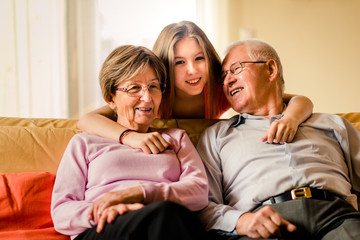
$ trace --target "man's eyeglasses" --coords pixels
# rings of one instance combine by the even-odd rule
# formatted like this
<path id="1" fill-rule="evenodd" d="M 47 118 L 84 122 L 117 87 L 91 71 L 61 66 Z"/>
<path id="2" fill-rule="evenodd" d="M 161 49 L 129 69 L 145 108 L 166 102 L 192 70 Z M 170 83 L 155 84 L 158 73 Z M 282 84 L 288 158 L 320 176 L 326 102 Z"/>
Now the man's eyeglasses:
<path id="1" fill-rule="evenodd" d="M 222 72 L 221 77 L 222 82 L 223 82 L 227 75 L 229 71 L 234 75 L 238 75 L 239 74 L 243 71 L 245 62 L 246 63 L 266 63 L 266 61 L 245 61 L 241 62 L 236 62 L 232 64 L 228 70 Z"/>
<path id="2" fill-rule="evenodd" d="M 145 86 L 144 85 L 136 84 L 132 84 L 128 86 L 125 88 L 115 88 L 115 90 L 120 91 L 126 92 L 128 96 L 133 97 L 138 97 L 143 95 L 145 90 L 147 89 L 151 95 L 161 95 L 165 90 L 165 84 L 162 84 L 158 82 L 155 82 Z"/>

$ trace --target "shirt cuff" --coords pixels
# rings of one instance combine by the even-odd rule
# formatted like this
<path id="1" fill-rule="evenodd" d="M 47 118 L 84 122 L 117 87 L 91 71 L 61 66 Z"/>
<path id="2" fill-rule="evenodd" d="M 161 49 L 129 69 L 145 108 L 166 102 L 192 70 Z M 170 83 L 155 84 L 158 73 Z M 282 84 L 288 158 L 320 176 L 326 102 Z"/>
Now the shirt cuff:
<path id="1" fill-rule="evenodd" d="M 239 218 L 244 212 L 236 210 L 230 210 L 225 213 L 224 216 L 222 223 L 220 224 L 221 226 L 221 230 L 229 232 L 233 232 L 234 230 L 236 233 L 236 224 Z"/>

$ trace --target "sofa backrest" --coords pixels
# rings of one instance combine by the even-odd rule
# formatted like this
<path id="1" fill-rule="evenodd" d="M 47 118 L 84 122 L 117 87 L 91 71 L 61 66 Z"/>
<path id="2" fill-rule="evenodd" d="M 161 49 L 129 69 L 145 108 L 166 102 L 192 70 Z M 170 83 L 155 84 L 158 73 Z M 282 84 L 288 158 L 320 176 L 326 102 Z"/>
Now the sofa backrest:
<path id="1" fill-rule="evenodd" d="M 80 132 L 76 127 L 78 120 L 66 119 L 40 119 L 18 118 L 12 118 L 0 117 L 0 173 L 38 172 L 49 172 L 55 174 L 65 149 L 69 141 L 73 135 Z M 171 119 L 169 120 L 155 120 L 152 126 L 158 128 L 178 128 L 185 129 L 195 146 L 202 132 L 208 127 L 220 120 L 192 119 Z M 349 113 L 347 114 L 338 114 L 348 119 L 360 132 L 360 113 Z"/>
<path id="2" fill-rule="evenodd" d="M 72 136 L 78 132 L 77 130 L 68 128 L 56 128 L 38 127 L 0 126 L 0 139 L 1 143 L 0 148 L 0 173 L 36 172 L 45 172 L 56 173 L 60 160 L 67 145 Z"/>
<path id="3" fill-rule="evenodd" d="M 38 172 L 49 172 L 55 174 L 65 149 L 69 141 L 73 135 L 80 132 L 77 128 L 77 120 L 67 119 L 41 119 L 19 118 L 12 118 L 0 117 L 0 173 Z M 202 131 L 207 127 L 219 120 L 212 120 L 196 119 L 188 120 L 184 119 L 180 120 L 177 119 L 163 120 L 156 119 L 151 127 L 160 128 L 181 128 L 186 130 L 191 140 L 195 145 L 198 140 Z"/>

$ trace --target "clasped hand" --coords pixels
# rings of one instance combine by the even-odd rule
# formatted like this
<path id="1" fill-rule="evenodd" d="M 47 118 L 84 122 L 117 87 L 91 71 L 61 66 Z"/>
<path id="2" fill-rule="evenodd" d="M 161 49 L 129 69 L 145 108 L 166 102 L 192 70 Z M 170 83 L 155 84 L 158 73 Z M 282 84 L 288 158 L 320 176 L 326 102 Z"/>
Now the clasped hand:
<path id="1" fill-rule="evenodd" d="M 133 148 L 138 148 L 142 149 L 142 151 L 148 154 L 155 154 L 160 153 L 164 151 L 168 148 L 172 147 L 170 143 L 167 142 L 159 132 L 141 133 L 135 132 L 131 132 L 123 141 L 124 143 Z"/>
<path id="2" fill-rule="evenodd" d="M 142 203 L 144 199 L 143 189 L 139 186 L 136 186 L 114 192 L 110 192 L 106 193 L 102 196 L 94 201 L 88 212 L 88 216 L 89 220 L 94 220 L 98 224 L 97 231 L 101 232 L 106 222 L 110 223 L 115 219 L 117 215 L 122 215 L 127 212 L 140 209 L 144 206 Z"/>

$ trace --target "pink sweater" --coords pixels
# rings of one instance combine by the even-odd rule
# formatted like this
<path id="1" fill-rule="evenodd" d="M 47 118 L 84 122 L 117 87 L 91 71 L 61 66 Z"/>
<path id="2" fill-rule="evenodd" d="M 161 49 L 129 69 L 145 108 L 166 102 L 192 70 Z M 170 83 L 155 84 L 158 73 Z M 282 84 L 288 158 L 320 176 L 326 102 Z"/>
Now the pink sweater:
<path id="1" fill-rule="evenodd" d="M 174 147 L 159 154 L 145 154 L 139 149 L 135 149 L 111 140 L 85 133 L 81 133 L 74 136 L 68 145 L 58 169 L 52 196 L 51 212 L 55 228 L 58 232 L 74 237 L 95 224 L 88 220 L 88 210 L 93 201 L 107 192 L 119 190 L 138 185 L 142 187 L 145 197 L 144 203 L 166 200 L 174 201 L 185 206 L 192 211 L 200 210 L 208 205 L 208 188 L 205 170 L 200 157 L 184 130 L 174 129 L 156 129 Z"/>

